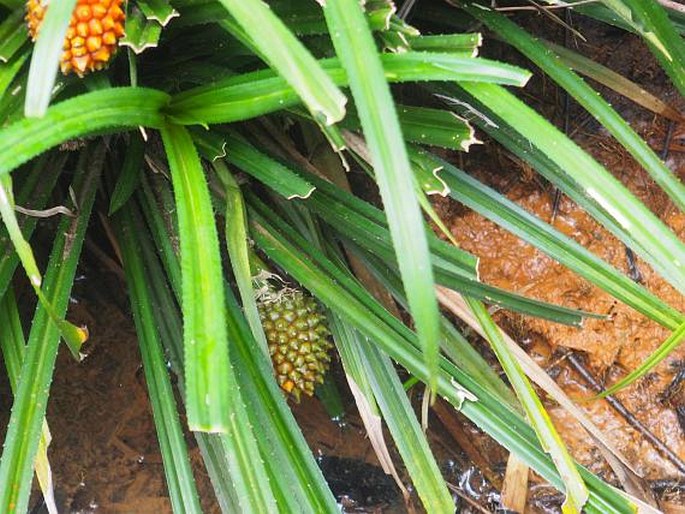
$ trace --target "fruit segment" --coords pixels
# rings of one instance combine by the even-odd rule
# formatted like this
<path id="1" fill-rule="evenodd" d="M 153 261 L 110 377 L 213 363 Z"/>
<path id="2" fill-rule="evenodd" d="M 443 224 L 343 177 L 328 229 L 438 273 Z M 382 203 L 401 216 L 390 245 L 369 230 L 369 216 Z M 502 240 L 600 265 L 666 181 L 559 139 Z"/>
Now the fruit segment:
<path id="1" fill-rule="evenodd" d="M 118 41 L 124 34 L 125 13 L 122 7 L 122 0 L 77 0 L 77 4 L 72 15 L 63 46 L 63 53 L 60 60 L 60 69 L 65 75 L 73 72 L 80 76 L 93 71 L 103 69 L 116 51 Z M 35 41 L 38 34 L 48 7 L 48 3 L 40 0 L 28 0 L 26 18 L 31 38 Z"/>

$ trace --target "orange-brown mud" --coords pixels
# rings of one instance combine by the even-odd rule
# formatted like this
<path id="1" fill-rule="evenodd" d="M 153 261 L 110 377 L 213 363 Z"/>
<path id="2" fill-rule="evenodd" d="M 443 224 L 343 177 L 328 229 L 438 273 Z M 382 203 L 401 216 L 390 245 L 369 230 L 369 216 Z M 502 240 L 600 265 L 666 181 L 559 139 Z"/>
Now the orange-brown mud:
<path id="1" fill-rule="evenodd" d="M 483 281 L 541 300 L 605 315 L 607 319 L 586 319 L 581 329 L 507 313 L 500 314 L 513 336 L 524 342 L 542 366 L 551 366 L 558 355 L 552 351 L 558 347 L 582 350 L 589 358 L 589 367 L 601 378 L 607 372 L 609 384 L 627 370 L 634 369 L 669 336 L 668 331 L 625 306 L 535 249 L 475 214 L 470 213 L 450 219 L 450 229 L 462 246 L 480 257 L 480 271 Z M 685 357 L 685 349 L 679 348 L 649 376 L 617 396 L 642 422 L 676 453 L 685 459 L 685 438 L 675 413 L 670 405 L 662 403 L 661 396 L 678 370 L 677 364 Z M 638 470 L 653 478 L 677 475 L 676 470 L 636 434 L 634 430 L 603 401 L 584 404 L 595 421 L 630 459 Z M 596 254 L 626 272 L 626 249 L 571 202 L 562 200 L 555 226 L 583 244 Z M 529 210 L 549 220 L 551 201 L 549 194 L 533 184 L 522 183 L 515 186 L 507 195 Z M 665 301 L 679 310 L 685 308 L 685 299 L 640 261 L 638 265 L 647 286 Z M 594 393 L 566 364 L 560 362 L 555 365 L 561 370 L 557 379 L 572 397 L 589 397 Z M 563 431 L 574 438 L 583 434 L 560 409 L 551 408 Z M 590 451 L 588 438 L 579 438 L 571 444 L 589 455 L 584 461 L 593 467 L 594 452 Z M 685 217 L 681 214 L 668 217 L 668 221 L 681 224 Z"/>
<path id="2" fill-rule="evenodd" d="M 606 319 L 587 319 L 580 329 L 506 312 L 498 312 L 497 319 L 557 381 L 571 397 L 581 399 L 597 393 L 566 361 L 564 349 L 571 349 L 583 356 L 589 371 L 607 386 L 640 364 L 670 335 L 669 331 L 634 311 L 524 242 L 476 214 L 446 199 L 436 199 L 433 203 L 459 245 L 480 258 L 480 277 L 486 282 L 541 300 L 604 315 Z M 653 372 L 633 386 L 617 394 L 618 398 L 637 419 L 681 459 L 685 461 L 685 420 L 679 421 L 676 408 L 685 405 L 685 391 L 678 387 L 667 400 L 664 395 L 685 362 L 685 346 L 681 345 Z M 609 135 L 572 103 L 570 115 L 570 131 L 576 141 L 606 167 L 685 241 L 685 216 L 677 210 L 641 168 Z M 551 222 L 554 191 L 548 183 L 493 144 L 472 148 L 468 157 L 456 163 L 542 219 Z M 640 41 L 636 37 L 594 27 L 593 47 L 578 42 L 580 50 L 622 73 L 683 111 L 685 104 L 674 92 Z M 593 420 L 640 473 L 650 480 L 683 478 L 683 472 L 678 470 L 604 400 L 580 403 Z M 631 273 L 625 246 L 566 197 L 562 197 L 553 226 L 626 274 Z M 610 478 L 607 467 L 584 430 L 562 409 L 549 401 L 547 406 L 574 455 L 592 470 Z M 612 104 L 651 145 L 659 154 L 663 148 L 668 122 L 611 93 L 606 93 Z M 557 88 L 535 77 L 524 98 L 563 127 L 563 103 Z M 637 258 L 636 265 L 645 286 L 668 304 L 682 312 L 685 307 L 685 298 Z M 685 155 L 681 148 L 685 125 L 676 126 L 666 163 L 681 179 L 685 178 Z M 674 498 L 675 503 L 685 503 L 685 498 Z"/>
<path id="3" fill-rule="evenodd" d="M 70 321 L 88 326 L 91 337 L 84 349 L 87 356 L 81 363 L 77 363 L 63 344 L 60 349 L 46 418 L 53 437 L 49 452 L 60 513 L 166 513 L 171 511 L 162 464 L 134 327 L 131 318 L 123 284 L 117 277 L 91 264 L 88 252 L 84 250 L 88 264 L 76 282 L 69 312 Z M 198 487 L 205 501 L 205 512 L 216 513 L 208 476 L 196 465 Z M 11 398 L 3 387 L 1 399 L 4 427 L 7 420 Z M 194 464 L 200 463 L 199 451 L 192 438 L 187 438 Z M 32 505 L 40 505 L 40 495 L 34 490 Z M 20 297 L 20 302 L 31 302 L 32 295 L 28 293 Z M 31 315 L 31 309 L 26 309 L 26 315 Z"/>

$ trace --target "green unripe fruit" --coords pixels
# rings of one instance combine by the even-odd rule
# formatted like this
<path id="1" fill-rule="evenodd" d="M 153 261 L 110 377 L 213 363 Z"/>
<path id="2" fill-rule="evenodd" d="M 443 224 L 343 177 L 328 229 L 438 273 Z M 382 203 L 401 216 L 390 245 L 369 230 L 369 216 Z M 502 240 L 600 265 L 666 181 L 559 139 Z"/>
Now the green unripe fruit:
<path id="1" fill-rule="evenodd" d="M 319 305 L 314 298 L 300 291 L 294 290 L 287 290 L 261 299 L 258 308 L 278 382 L 282 389 L 299 402 L 302 393 L 312 397 L 316 384 L 322 383 L 330 363 L 330 352 L 332 345 L 329 340 L 330 333 L 326 325 L 326 319 Z"/>

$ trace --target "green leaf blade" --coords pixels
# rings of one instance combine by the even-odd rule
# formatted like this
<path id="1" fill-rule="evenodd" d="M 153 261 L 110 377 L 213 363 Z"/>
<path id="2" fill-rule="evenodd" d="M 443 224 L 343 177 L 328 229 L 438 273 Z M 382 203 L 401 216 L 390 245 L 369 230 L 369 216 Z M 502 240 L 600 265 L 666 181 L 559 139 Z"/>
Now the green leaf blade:
<path id="1" fill-rule="evenodd" d="M 127 47 L 131 49 L 135 54 L 140 54 L 148 49 L 157 47 L 162 31 L 162 26 L 160 22 L 154 19 L 147 18 L 137 7 L 132 7 L 127 15 L 126 26 L 126 33 L 119 43 L 120 46 Z"/>
<path id="2" fill-rule="evenodd" d="M 259 314 L 253 284 L 253 272 L 249 253 L 254 251 L 249 247 L 245 206 L 241 190 L 235 178 L 222 161 L 214 162 L 214 168 L 225 189 L 226 198 L 225 231 L 226 244 L 233 272 L 239 292 L 245 316 L 255 339 L 260 345 L 265 355 L 269 354 L 268 345 Z"/>
<path id="3" fill-rule="evenodd" d="M 41 434 L 60 337 L 59 329 L 43 304 L 39 304 L 34 317 L 20 376 L 32 378 L 19 381 L 0 461 L 0 512 L 27 512 L 31 485 L 31 475 L 39 446 Z M 74 219 L 63 219 L 59 227 L 43 283 L 51 304 L 59 316 L 63 317 L 66 311 L 79 257 L 95 196 L 98 175 L 102 167 L 102 145 L 96 155 L 86 154 L 85 158 L 93 158 L 88 167 L 88 172 L 84 172 L 85 159 L 81 159 L 79 166 L 81 172 L 77 176 L 74 186 L 79 195 L 80 214 Z"/>
<path id="4" fill-rule="evenodd" d="M 598 120 L 633 156 L 648 172 L 657 183 L 681 209 L 685 209 L 685 186 L 679 179 L 661 160 L 649 146 L 609 104 L 581 78 L 564 63 L 558 57 L 554 51 L 536 39 L 502 14 L 487 9 L 471 6 L 466 8 L 467 12 L 483 22 L 497 33 L 507 42 L 523 53 L 569 93 L 572 97 Z M 685 81 L 685 70 L 682 74 Z"/>
<path id="5" fill-rule="evenodd" d="M 314 186 L 274 159 L 270 159 L 259 152 L 243 138 L 233 131 L 226 135 L 226 160 L 264 183 L 289 200 L 296 198 L 308 198 L 314 190 Z"/>
<path id="6" fill-rule="evenodd" d="M 17 9 L 3 20 L 0 24 L 0 64 L 7 63 L 23 45 L 27 39 L 27 32 L 22 9 Z"/>
<path id="7" fill-rule="evenodd" d="M 450 189 L 450 196 L 531 244 L 641 313 L 668 328 L 675 329 L 685 320 L 685 316 L 659 299 L 645 288 L 597 257 L 582 246 L 531 214 L 503 196 L 442 159 L 424 153 L 420 156 L 442 168 L 440 175 Z"/>
<path id="8" fill-rule="evenodd" d="M 12 390 L 16 392 L 26 349 L 24 335 L 19 316 L 19 312 L 14 291 L 10 288 L 0 300 L 0 347 Z M 57 508 L 54 495 L 53 477 L 47 451 L 51 441 L 50 429 L 44 419 L 36 455 L 35 472 L 43 494 L 44 500 L 49 512 L 57 512 Z"/>
<path id="9" fill-rule="evenodd" d="M 673 352 L 677 346 L 679 346 L 685 336 L 685 321 L 651 354 L 636 368 L 627 375 L 597 396 L 599 399 L 614 394 L 647 374 Z"/>
<path id="10" fill-rule="evenodd" d="M 130 209 L 123 209 L 116 224 L 119 230 L 124 268 L 130 293 L 133 316 L 139 338 L 139 345 L 154 419 L 163 460 L 169 495 L 174 511 L 192 514 L 201 514 L 202 512 L 183 432 L 158 330 L 153 315 L 154 308 L 146 282 L 149 278 L 146 271 L 144 262 L 133 238 L 132 231 L 138 230 Z"/>
<path id="11" fill-rule="evenodd" d="M 118 211 L 129 199 L 139 184 L 143 167 L 145 146 L 142 136 L 138 134 L 131 134 L 129 146 L 127 147 L 126 156 L 113 191 L 110 196 L 109 209 L 109 214 L 111 215 Z"/>
<path id="12" fill-rule="evenodd" d="M 424 225 L 417 199 L 410 164 L 390 90 L 385 78 L 383 67 L 364 17 L 362 8 L 356 0 L 329 0 L 323 9 L 336 50 L 347 72 L 350 85 L 371 154 L 391 234 L 411 312 L 424 349 L 424 357 L 432 377 L 430 381 L 431 388 L 435 388 L 435 377 L 437 373 L 440 329 L 438 307 L 434 292 L 434 283 Z"/>
<path id="13" fill-rule="evenodd" d="M 315 118 L 320 119 L 328 125 L 340 120 L 344 115 L 346 98 L 321 68 L 314 58 L 272 11 L 268 5 L 260 0 L 220 0 L 226 9 L 233 15 L 244 30 L 252 34 L 257 27 L 260 33 L 258 38 L 252 38 L 252 43 L 256 46 L 262 55 L 279 74 L 285 78 L 312 112 Z"/>
<path id="14" fill-rule="evenodd" d="M 277 76 L 269 69 L 225 78 L 208 85 L 199 86 L 175 95 L 166 111 L 174 122 L 181 124 L 196 124 L 223 123 L 248 119 L 296 105 L 299 100 L 297 93 L 284 78 Z M 485 59 L 474 59 L 452 54 L 421 52 L 407 52 L 399 54 L 385 54 L 380 56 L 386 79 L 391 82 L 474 80 L 517 86 L 524 85 L 531 73 L 517 67 Z M 348 85 L 348 78 L 337 59 L 325 59 L 318 63 L 338 86 Z"/>
<path id="15" fill-rule="evenodd" d="M 540 116 L 503 88 L 486 84 L 463 83 L 459 86 L 494 113 L 509 127 L 520 134 L 543 153 L 563 171 L 568 182 L 552 179 L 557 186 L 574 197 L 582 205 L 591 204 L 609 223 L 602 219 L 602 223 L 653 266 L 668 281 L 681 292 L 685 292 L 685 245 L 643 204 L 632 195 L 626 188 L 595 160 Z M 500 126 L 494 131 L 505 130 Z"/>
<path id="16" fill-rule="evenodd" d="M 517 395 L 526 413 L 529 420 L 537 435 L 544 450 L 549 453 L 564 483 L 566 490 L 566 498 L 562 508 L 563 514 L 579 514 L 589 499 L 589 492 L 563 441 L 554 427 L 550 418 L 518 362 L 507 347 L 503 339 L 501 331 L 493 320 L 483 304 L 475 300 L 465 299 L 482 328 Z"/>
<path id="17" fill-rule="evenodd" d="M 76 4 L 76 0 L 66 0 L 58 2 L 52 2 L 46 11 L 31 59 L 25 104 L 25 116 L 30 117 L 43 117 L 47 110 L 52 94 L 61 55 L 63 51 L 63 43 L 72 14 Z"/>
<path id="18" fill-rule="evenodd" d="M 374 390 L 376 400 L 419 495 L 427 512 L 450 514 L 454 512 L 454 501 L 448 489 L 432 454 L 425 436 L 417 420 L 412 406 L 407 397 L 401 382 L 391 360 L 374 345 L 362 338 L 359 338 L 364 364 Z"/>
<path id="19" fill-rule="evenodd" d="M 276 502 L 252 430 L 233 367 L 229 360 L 228 345 L 229 329 L 235 333 L 234 321 L 228 316 L 221 265 L 220 249 L 208 187 L 200 161 L 190 135 L 184 127 L 166 124 L 160 131 L 169 162 L 178 215 L 181 261 L 183 327 L 186 398 L 186 408 L 189 428 L 197 431 L 227 434 L 224 440 L 231 457 L 230 466 L 234 472 L 233 477 L 241 506 L 246 512 L 269 513 L 276 509 Z"/>
<path id="20" fill-rule="evenodd" d="M 142 126 L 157 128 L 163 124 L 163 118 L 160 110 L 168 101 L 168 95 L 156 90 L 141 88 L 114 88 L 81 95 L 50 107 L 41 119 L 22 119 L 5 127 L 0 130 L 0 175 L 8 172 L 44 151 L 70 139 L 81 137 L 100 130 L 119 128 L 135 128 Z"/>
<path id="21" fill-rule="evenodd" d="M 189 134 L 184 128 L 172 125 L 162 127 L 162 137 L 169 161 L 178 211 L 178 219 L 180 236 L 184 323 L 185 375 L 186 373 L 188 423 L 191 430 L 211 432 L 225 432 L 229 430 L 230 393 L 226 379 L 229 369 L 225 308 L 218 240 L 208 188 L 198 156 Z"/>

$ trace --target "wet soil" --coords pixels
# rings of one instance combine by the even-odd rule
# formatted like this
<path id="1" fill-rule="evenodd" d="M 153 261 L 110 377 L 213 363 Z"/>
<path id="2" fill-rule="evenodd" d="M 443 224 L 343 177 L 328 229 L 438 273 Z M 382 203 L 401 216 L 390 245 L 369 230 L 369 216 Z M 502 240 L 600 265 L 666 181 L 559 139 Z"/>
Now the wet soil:
<path id="1" fill-rule="evenodd" d="M 547 368 L 569 395 L 582 401 L 597 393 L 568 361 L 569 349 L 583 356 L 587 370 L 604 385 L 609 385 L 644 361 L 669 335 L 668 331 L 622 304 L 543 254 L 492 223 L 448 200 L 436 199 L 435 203 L 441 216 L 460 245 L 480 258 L 480 276 L 486 282 L 541 300 L 605 315 L 607 319 L 587 319 L 582 328 L 574 328 L 505 312 L 498 313 L 497 319 L 543 367 Z M 473 148 L 468 156 L 458 164 L 532 213 L 547 221 L 603 259 L 643 283 L 649 290 L 680 311 L 685 307 L 685 299 L 639 259 L 631 260 L 624 246 L 571 201 L 562 196 L 557 213 L 553 214 L 555 190 L 514 158 L 499 151 L 494 144 Z M 618 400 L 681 461 L 685 460 L 685 425 L 683 421 L 684 391 L 680 383 L 685 357 L 685 347 L 680 346 L 653 372 L 633 386 L 617 394 Z M 685 216 L 677 210 L 641 168 L 608 134 L 571 102 L 569 114 L 569 134 L 658 215 L 681 239 L 685 239 Z M 671 102 L 683 112 L 684 103 L 674 92 L 646 49 L 636 37 L 590 23 L 576 27 L 592 41 L 592 46 L 576 41 L 578 50 L 632 79 L 661 98 Z M 676 466 L 604 400 L 580 403 L 611 441 L 626 455 L 634 468 L 648 479 L 683 479 L 683 469 Z M 551 414 L 575 456 L 592 470 L 610 479 L 611 475 L 589 438 L 564 410 L 548 402 Z M 668 122 L 614 94 L 604 91 L 610 102 L 652 146 L 660 154 L 664 149 Z M 526 91 L 525 99 L 563 127 L 563 95 L 550 84 L 537 77 Z M 685 154 L 681 145 L 685 125 L 675 125 L 666 163 L 682 180 L 685 175 Z M 674 503 L 685 503 L 684 499 L 675 496 Z M 540 28 L 529 21 L 530 27 L 534 32 Z"/>
<path id="2" fill-rule="evenodd" d="M 59 506 L 62 513 L 160 513 L 171 512 L 162 465 L 134 328 L 122 282 L 116 275 L 100 269 L 94 261 L 90 261 L 86 250 L 85 267 L 81 267 L 71 300 L 68 319 L 88 326 L 91 337 L 84 349 L 87 356 L 80 364 L 76 362 L 64 345 L 60 348 L 47 415 L 48 422 L 53 437 L 49 452 Z M 195 464 L 198 486 L 205 499 L 205 512 L 220 512 L 213 506 L 210 480 L 201 470 L 199 452 L 191 437 L 187 440 Z M 40 512 L 41 497 L 34 491 L 35 512 Z M 32 302 L 28 290 L 19 301 Z M 11 405 L 3 390 L 3 405 Z M 8 409 L 1 409 L 5 417 L 9 414 Z"/>

